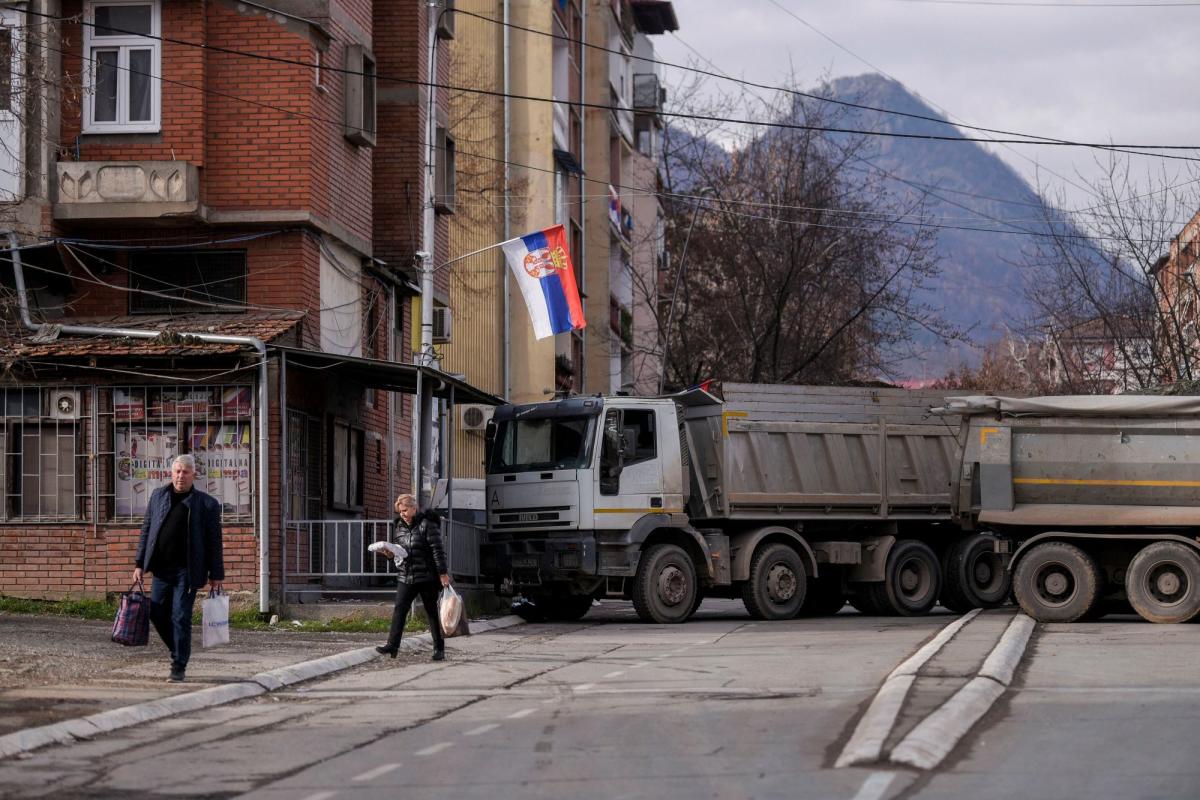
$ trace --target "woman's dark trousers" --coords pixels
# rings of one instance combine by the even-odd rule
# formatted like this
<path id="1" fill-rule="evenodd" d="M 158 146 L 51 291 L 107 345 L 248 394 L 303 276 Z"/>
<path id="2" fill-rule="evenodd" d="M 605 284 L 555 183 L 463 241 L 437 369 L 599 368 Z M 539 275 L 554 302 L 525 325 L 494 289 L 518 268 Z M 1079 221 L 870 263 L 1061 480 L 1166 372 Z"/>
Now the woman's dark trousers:
<path id="1" fill-rule="evenodd" d="M 412 605 L 418 595 L 420 596 L 428 619 L 435 651 L 444 651 L 444 641 L 439 618 L 437 603 L 440 588 L 440 584 L 434 580 L 411 584 L 402 582 L 398 584 L 394 609 L 386 647 L 391 650 L 397 649 L 401 640 L 407 616 Z"/>

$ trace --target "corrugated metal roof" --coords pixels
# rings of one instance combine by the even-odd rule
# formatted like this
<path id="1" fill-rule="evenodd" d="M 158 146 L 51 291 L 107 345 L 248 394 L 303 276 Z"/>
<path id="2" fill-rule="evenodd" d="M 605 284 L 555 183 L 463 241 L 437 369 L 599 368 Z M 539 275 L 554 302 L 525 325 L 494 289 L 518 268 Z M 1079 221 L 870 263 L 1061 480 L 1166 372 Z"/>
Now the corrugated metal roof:
<path id="1" fill-rule="evenodd" d="M 254 337 L 270 343 L 283 336 L 296 326 L 305 314 L 299 311 L 241 314 L 140 315 L 119 315 L 99 317 L 77 317 L 55 320 L 53 324 L 71 324 L 165 332 L 158 339 L 139 339 L 119 337 L 98 337 L 62 334 L 50 341 L 24 330 L 17 336 L 0 336 L 0 358 L 11 363 L 22 359 L 109 356 L 173 357 L 230 354 L 245 348 L 235 344 L 216 344 L 187 339 L 187 334 L 207 334 Z"/>

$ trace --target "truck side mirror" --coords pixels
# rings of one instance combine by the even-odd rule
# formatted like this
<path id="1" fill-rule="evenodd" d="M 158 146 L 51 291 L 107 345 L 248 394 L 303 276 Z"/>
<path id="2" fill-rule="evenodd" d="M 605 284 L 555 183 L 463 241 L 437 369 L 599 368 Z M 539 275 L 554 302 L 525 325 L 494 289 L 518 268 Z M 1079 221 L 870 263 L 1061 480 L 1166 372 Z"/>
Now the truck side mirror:
<path id="1" fill-rule="evenodd" d="M 497 435 L 498 426 L 495 420 L 489 419 L 485 428 L 485 459 L 484 457 L 485 470 L 491 463 L 491 456 Z"/>

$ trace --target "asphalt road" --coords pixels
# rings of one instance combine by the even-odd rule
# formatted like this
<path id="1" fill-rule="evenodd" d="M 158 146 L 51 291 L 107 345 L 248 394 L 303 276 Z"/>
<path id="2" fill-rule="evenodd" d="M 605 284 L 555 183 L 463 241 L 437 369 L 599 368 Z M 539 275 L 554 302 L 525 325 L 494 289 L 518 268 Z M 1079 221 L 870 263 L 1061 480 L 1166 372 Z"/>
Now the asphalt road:
<path id="1" fill-rule="evenodd" d="M 751 621 L 736 602 L 706 601 L 696 620 L 680 626 L 639 625 L 625 604 L 604 604 L 577 624 L 526 625 L 452 641 L 448 663 L 380 660 L 331 677 L 266 696 L 109 734 L 89 742 L 46 749 L 0 763 L 0 797 L 246 797 L 258 800 L 422 797 L 471 798 L 847 798 L 1189 798 L 1200 797 L 1196 736 L 1200 723 L 1200 625 L 1156 626 L 1125 617 L 1068 626 L 1038 626 L 1009 689 L 938 767 L 925 772 L 886 761 L 839 769 L 833 766 L 887 675 L 956 617 L 944 613 L 916 619 L 866 618 L 848 610 L 832 618 L 767 623 Z M 890 734 L 885 753 L 974 676 L 1016 612 L 1005 610 L 979 614 L 920 669 Z"/>

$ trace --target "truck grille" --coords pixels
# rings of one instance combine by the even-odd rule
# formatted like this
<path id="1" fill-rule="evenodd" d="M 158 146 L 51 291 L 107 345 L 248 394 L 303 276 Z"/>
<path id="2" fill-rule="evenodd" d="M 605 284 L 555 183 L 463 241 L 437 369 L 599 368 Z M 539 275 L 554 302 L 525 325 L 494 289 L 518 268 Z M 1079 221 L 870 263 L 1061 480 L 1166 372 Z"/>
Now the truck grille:
<path id="1" fill-rule="evenodd" d="M 562 513 L 571 511 L 570 505 L 560 507 L 543 507 L 535 509 L 512 509 L 496 513 L 491 527 L 498 530 L 509 528 L 545 528 L 566 527 L 572 523 L 569 519 L 564 520 L 563 516 L 570 516 Z"/>

